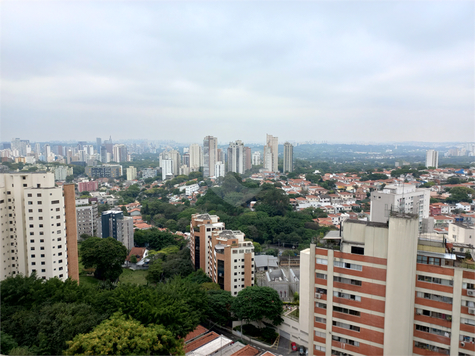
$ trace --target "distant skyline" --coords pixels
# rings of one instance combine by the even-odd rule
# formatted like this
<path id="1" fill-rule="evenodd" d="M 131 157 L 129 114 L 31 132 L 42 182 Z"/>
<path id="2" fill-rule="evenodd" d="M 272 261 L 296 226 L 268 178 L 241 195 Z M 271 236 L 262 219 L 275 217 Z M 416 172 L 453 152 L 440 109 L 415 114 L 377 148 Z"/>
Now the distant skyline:
<path id="1" fill-rule="evenodd" d="M 37 141 L 106 139 L 111 135 L 115 142 L 130 139 L 173 140 L 179 143 L 201 142 L 208 135 L 217 137 L 220 144 L 240 139 L 247 143 L 265 143 L 265 134 L 279 137 L 279 142 L 327 141 L 336 143 L 415 141 L 424 142 L 475 141 L 475 1 L 388 1 L 229 2 L 101 1 L 5 1 L 0 3 L 0 81 L 0 141 L 9 141 L 15 137 Z"/>

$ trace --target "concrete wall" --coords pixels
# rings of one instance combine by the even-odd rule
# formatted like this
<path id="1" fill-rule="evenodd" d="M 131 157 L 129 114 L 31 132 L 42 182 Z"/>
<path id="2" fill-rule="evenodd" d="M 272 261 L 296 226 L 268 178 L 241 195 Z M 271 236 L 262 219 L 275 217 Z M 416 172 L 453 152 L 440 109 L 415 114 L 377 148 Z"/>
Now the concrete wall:
<path id="1" fill-rule="evenodd" d="M 389 251 L 387 262 L 386 289 L 385 317 L 384 322 L 384 355 L 409 355 L 413 353 L 414 303 L 416 271 L 418 226 L 418 217 L 403 217 L 390 217 L 389 224 L 388 249 Z"/>

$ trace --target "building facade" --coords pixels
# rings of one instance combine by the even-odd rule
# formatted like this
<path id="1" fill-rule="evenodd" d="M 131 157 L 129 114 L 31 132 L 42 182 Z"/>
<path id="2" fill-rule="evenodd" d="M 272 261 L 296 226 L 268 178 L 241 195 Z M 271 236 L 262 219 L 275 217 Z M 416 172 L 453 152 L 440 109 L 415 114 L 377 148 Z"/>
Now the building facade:
<path id="1" fill-rule="evenodd" d="M 284 153 L 283 168 L 283 172 L 293 172 L 293 145 L 288 142 L 287 141 L 284 145 Z"/>
<path id="2" fill-rule="evenodd" d="M 242 141 L 238 140 L 230 143 L 227 152 L 227 171 L 242 174 L 244 173 L 244 162 L 245 164 L 244 155 L 244 145 Z"/>
<path id="3" fill-rule="evenodd" d="M 318 355 L 475 355 L 475 322 L 474 311 L 475 291 L 475 271 L 459 267 L 454 254 L 450 254 L 444 243 L 419 238 L 417 215 L 412 214 L 392 213 L 387 224 L 352 220 L 346 220 L 341 237 L 332 237 L 339 242 L 339 249 L 312 246 L 301 253 L 300 322 L 302 330 L 307 330 L 309 354 Z"/>
<path id="4" fill-rule="evenodd" d="M 191 172 L 195 172 L 199 171 L 200 167 L 203 167 L 203 152 L 201 146 L 198 144 L 191 144 L 189 148 L 189 165 Z"/>
<path id="5" fill-rule="evenodd" d="M 254 247 L 251 241 L 244 241 L 244 233 L 237 231 L 225 230 L 225 224 L 219 221 L 219 217 L 215 215 L 203 214 L 194 214 L 192 217 L 191 226 L 190 247 L 191 259 L 195 269 L 203 269 L 208 276 L 224 290 L 231 292 L 231 295 L 236 296 L 238 292 L 248 286 L 254 285 Z"/>
<path id="6" fill-rule="evenodd" d="M 88 166 L 85 168 L 85 172 L 89 177 L 100 178 L 117 178 L 123 175 L 123 170 L 121 165 L 108 164 L 104 164 L 101 166 Z"/>
<path id="7" fill-rule="evenodd" d="M 419 223 L 422 228 L 422 220 L 429 218 L 430 194 L 429 189 L 421 188 L 416 188 L 416 186 L 411 184 L 400 184 L 396 185 L 392 184 L 384 187 L 384 189 L 380 191 L 375 191 L 371 193 L 371 199 L 370 220 L 374 222 L 386 222 L 389 220 L 390 212 L 393 211 L 415 214 L 419 215 Z"/>
<path id="8" fill-rule="evenodd" d="M 110 210 L 102 213 L 101 221 L 102 229 L 102 238 L 111 237 L 120 242 L 129 250 L 134 247 L 134 236 L 133 217 L 124 217 L 123 212 L 121 211 Z"/>
<path id="9" fill-rule="evenodd" d="M 218 159 L 217 155 L 218 155 L 217 149 L 218 141 L 216 137 L 210 136 L 205 136 L 203 143 L 203 177 L 215 177 L 215 166 Z"/>
<path id="10" fill-rule="evenodd" d="M 47 279 L 57 277 L 64 281 L 68 278 L 68 264 L 71 264 L 72 270 L 77 270 L 77 237 L 74 205 L 74 185 L 66 185 L 62 187 L 55 187 L 53 173 L 6 173 L 0 175 L 0 209 L 2 248 L 3 254 L 0 260 L 0 280 L 19 274 L 27 276 L 36 273 L 39 278 Z M 73 216 L 68 215 L 72 205 Z"/>
<path id="11" fill-rule="evenodd" d="M 91 236 L 99 236 L 99 224 L 98 209 L 97 202 L 89 202 L 89 199 L 76 199 L 77 233 L 78 237 L 84 234 Z"/>
<path id="12" fill-rule="evenodd" d="M 264 167 L 267 171 L 274 172 L 278 172 L 278 138 L 268 134 L 266 136 L 266 144 L 264 147 Z"/>
<path id="13" fill-rule="evenodd" d="M 438 151 L 432 150 L 428 150 L 426 153 L 426 167 L 431 167 L 438 168 Z"/>
<path id="14" fill-rule="evenodd" d="M 137 179 L 137 169 L 135 167 L 131 166 L 126 169 L 126 179 L 129 180 L 133 180 Z"/>

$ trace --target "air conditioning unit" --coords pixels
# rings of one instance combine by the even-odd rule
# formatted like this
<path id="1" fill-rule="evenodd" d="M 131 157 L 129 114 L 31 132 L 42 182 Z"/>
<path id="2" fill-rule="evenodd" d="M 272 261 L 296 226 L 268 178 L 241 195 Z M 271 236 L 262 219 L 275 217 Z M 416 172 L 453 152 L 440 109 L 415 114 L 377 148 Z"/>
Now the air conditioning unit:
<path id="1" fill-rule="evenodd" d="M 418 315 L 422 315 L 422 310 L 418 309 L 416 311 L 417 316 Z"/>
<path id="2" fill-rule="evenodd" d="M 317 299 L 321 299 L 321 294 L 319 293 L 315 293 L 315 298 Z"/>
<path id="3" fill-rule="evenodd" d="M 469 308 L 468 311 L 469 314 L 475 315 L 475 308 Z"/>
<path id="4" fill-rule="evenodd" d="M 465 346 L 465 342 L 461 342 L 461 347 L 464 347 Z"/>
<path id="5" fill-rule="evenodd" d="M 467 295 L 469 296 L 473 296 L 471 297 L 475 296 L 475 290 L 473 290 L 469 289 L 468 291 L 467 289 Z"/>

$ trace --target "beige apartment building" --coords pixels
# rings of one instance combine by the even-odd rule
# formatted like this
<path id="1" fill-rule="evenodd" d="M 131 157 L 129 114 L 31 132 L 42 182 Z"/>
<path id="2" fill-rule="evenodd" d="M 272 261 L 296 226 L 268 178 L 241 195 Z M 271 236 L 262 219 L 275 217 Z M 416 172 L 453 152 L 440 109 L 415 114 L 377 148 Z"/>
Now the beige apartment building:
<path id="1" fill-rule="evenodd" d="M 251 241 L 245 241 L 244 234 L 240 231 L 225 230 L 225 224 L 219 221 L 219 217 L 215 215 L 203 214 L 192 214 L 191 228 L 190 247 L 191 259 L 195 269 L 203 269 L 208 276 L 223 289 L 231 292 L 233 296 L 246 287 L 254 285 L 255 276 L 254 275 L 254 247 Z"/>
<path id="2" fill-rule="evenodd" d="M 64 185 L 64 187 L 55 187 L 53 173 L 20 173 L 0 173 L 0 212 L 2 247 L 2 255 L 0 261 L 0 280 L 20 274 L 29 275 L 35 271 L 39 278 L 47 279 L 55 277 L 65 280 L 70 276 L 79 281 L 78 272 L 77 241 L 76 218 L 74 192 L 74 185 Z"/>
<path id="3" fill-rule="evenodd" d="M 417 214 L 391 213 L 388 223 L 370 222 L 350 220 L 345 221 L 342 235 L 331 233 L 326 237 L 332 239 L 341 249 L 312 246 L 301 253 L 300 318 L 301 339 L 308 338 L 309 355 L 357 356 L 362 355 L 455 355 L 462 356 L 475 355 L 475 270 L 465 268 L 447 248 L 444 242 L 419 238 Z"/>

